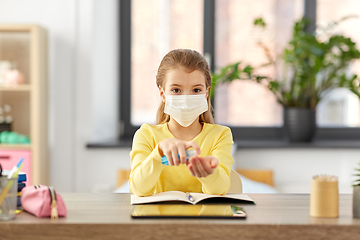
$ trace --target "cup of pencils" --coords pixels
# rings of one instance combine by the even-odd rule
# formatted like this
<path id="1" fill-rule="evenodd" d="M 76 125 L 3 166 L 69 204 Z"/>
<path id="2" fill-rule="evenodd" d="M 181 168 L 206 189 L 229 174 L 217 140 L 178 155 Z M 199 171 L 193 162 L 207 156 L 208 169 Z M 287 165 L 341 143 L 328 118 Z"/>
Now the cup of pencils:
<path id="1" fill-rule="evenodd" d="M 18 177 L 9 179 L 5 176 L 1 176 L 0 179 L 0 193 L 3 193 L 4 196 L 0 205 L 0 220 L 10 220 L 15 219 L 17 207 L 17 198 L 18 178 L 16 178 Z"/>
<path id="2" fill-rule="evenodd" d="M 310 215 L 313 217 L 334 218 L 338 217 L 339 213 L 339 200 L 338 185 L 338 181 L 337 177 L 333 176 L 323 175 L 314 176 L 311 184 L 310 203 Z"/>
<path id="3" fill-rule="evenodd" d="M 14 166 L 7 176 L 2 176 L 2 168 L 0 163 L 0 220 L 10 220 L 15 219 L 17 207 L 17 201 L 18 179 L 18 175 L 23 165 L 23 162 L 24 158 L 21 158 L 17 165 Z"/>

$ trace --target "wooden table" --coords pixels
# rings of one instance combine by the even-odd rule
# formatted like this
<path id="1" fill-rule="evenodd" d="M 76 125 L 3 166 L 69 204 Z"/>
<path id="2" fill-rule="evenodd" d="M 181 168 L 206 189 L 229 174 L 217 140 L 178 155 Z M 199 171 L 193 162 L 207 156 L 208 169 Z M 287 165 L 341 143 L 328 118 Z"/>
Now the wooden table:
<path id="1" fill-rule="evenodd" d="M 360 239 L 360 219 L 352 218 L 352 194 L 340 195 L 340 218 L 327 219 L 321 218 L 313 218 L 309 216 L 309 194 L 248 194 L 256 203 L 256 205 L 243 205 L 248 215 L 247 220 L 201 219 L 132 219 L 130 215 L 133 207 L 129 204 L 130 198 L 129 194 L 102 194 L 80 193 L 62 193 L 68 209 L 68 217 L 55 220 L 37 218 L 25 212 L 18 214 L 16 220 L 0 222 L 0 240 L 11 239 L 102 239 L 187 239 L 226 239 L 282 239 L 286 240 L 303 239 L 324 239 L 328 240 L 339 239 Z"/>

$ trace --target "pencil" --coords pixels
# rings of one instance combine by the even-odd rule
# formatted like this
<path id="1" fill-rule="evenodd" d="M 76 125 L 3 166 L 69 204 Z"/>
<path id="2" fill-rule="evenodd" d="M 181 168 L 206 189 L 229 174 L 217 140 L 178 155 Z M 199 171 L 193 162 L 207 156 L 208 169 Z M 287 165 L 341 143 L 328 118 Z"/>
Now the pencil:
<path id="1" fill-rule="evenodd" d="M 13 185 L 13 181 L 9 181 L 5 187 L 0 195 L 0 205 L 1 207 L 2 203 L 4 200 L 12 185 Z M 17 168 L 13 174 L 11 174 L 13 176 L 10 176 L 10 173 L 9 172 L 8 179 L 8 180 L 12 180 L 16 178 L 17 177 L 19 172 L 22 167 L 23 163 L 22 162 L 23 159 L 21 159 L 18 165 L 13 168 Z M 12 172 L 14 169 L 11 171 Z"/>
<path id="2" fill-rule="evenodd" d="M 194 202 L 194 200 L 191 194 L 187 192 L 186 191 L 186 195 L 188 199 L 192 202 Z"/>
<path id="3" fill-rule="evenodd" d="M 8 179 L 9 182 L 7 184 L 4 188 L 0 196 L 0 206 L 1 206 L 3 202 L 11 187 L 13 183 L 14 179 Z M 13 177 L 16 178 L 16 176 Z"/>

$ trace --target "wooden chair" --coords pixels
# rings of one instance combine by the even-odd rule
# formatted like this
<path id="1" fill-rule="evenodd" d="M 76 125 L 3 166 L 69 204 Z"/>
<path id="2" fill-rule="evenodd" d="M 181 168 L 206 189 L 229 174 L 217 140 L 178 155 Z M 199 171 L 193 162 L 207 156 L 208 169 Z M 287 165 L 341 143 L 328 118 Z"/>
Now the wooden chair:
<path id="1" fill-rule="evenodd" d="M 239 175 L 235 170 L 231 169 L 230 176 L 230 189 L 229 187 L 228 193 L 242 193 L 242 183 L 241 179 Z"/>
<path id="2" fill-rule="evenodd" d="M 273 171 L 272 170 L 256 169 L 236 169 L 237 172 L 242 175 L 254 181 L 255 181 L 267 184 L 273 187 L 274 187 L 273 175 Z"/>
<path id="3" fill-rule="evenodd" d="M 119 187 L 123 185 L 123 184 L 129 180 L 130 176 L 130 170 L 118 169 L 117 180 L 117 187 Z"/>

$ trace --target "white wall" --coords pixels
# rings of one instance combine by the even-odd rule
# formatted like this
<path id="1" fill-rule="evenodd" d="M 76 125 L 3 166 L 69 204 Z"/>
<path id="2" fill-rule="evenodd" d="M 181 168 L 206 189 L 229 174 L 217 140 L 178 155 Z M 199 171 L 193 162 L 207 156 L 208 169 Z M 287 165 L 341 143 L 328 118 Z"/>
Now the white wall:
<path id="1" fill-rule="evenodd" d="M 339 177 L 339 191 L 342 193 L 352 193 L 351 183 L 355 178 L 351 175 L 355 173 L 354 168 L 357 167 L 360 161 L 360 150 L 356 149 L 310 149 L 248 149 L 244 149 L 237 152 L 234 157 L 236 160 L 236 167 L 255 169 L 269 169 L 274 171 L 274 184 L 280 192 L 293 193 L 309 193 L 311 188 L 311 181 L 313 176 L 323 174 L 334 175 Z"/>
<path id="2" fill-rule="evenodd" d="M 117 0 L 0 0 L 0 23 L 33 23 L 43 25 L 49 31 L 49 118 L 50 124 L 49 134 L 51 152 L 50 159 L 50 183 L 59 191 L 75 191 L 79 192 L 102 191 L 108 191 L 114 188 L 116 183 L 116 168 L 130 168 L 128 148 L 120 149 L 86 149 L 86 144 L 92 140 L 107 140 L 116 138 L 117 100 L 116 92 L 117 86 L 117 50 L 116 45 L 117 39 L 115 13 L 117 5 Z M 237 151 L 235 155 L 235 167 L 250 168 L 265 168 L 274 170 L 275 182 L 276 186 L 283 192 L 309 192 L 311 179 L 313 175 L 325 173 L 340 176 L 340 192 L 351 192 L 350 182 L 353 169 L 358 163 L 360 150 L 338 149 L 249 149 Z"/>

